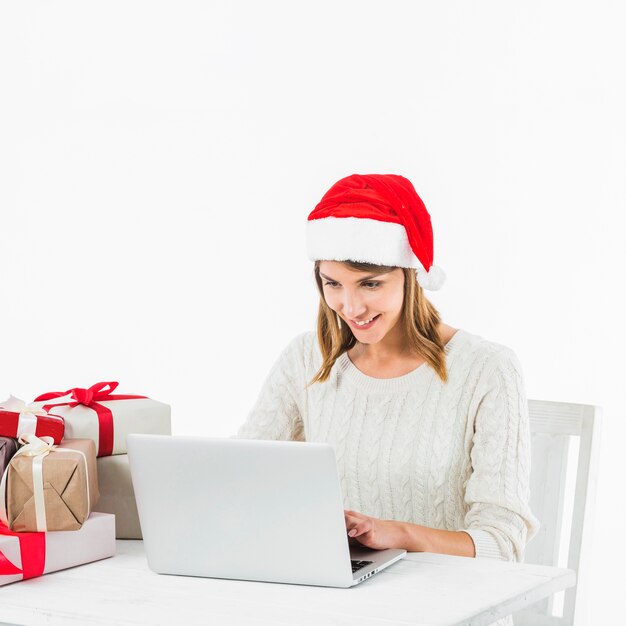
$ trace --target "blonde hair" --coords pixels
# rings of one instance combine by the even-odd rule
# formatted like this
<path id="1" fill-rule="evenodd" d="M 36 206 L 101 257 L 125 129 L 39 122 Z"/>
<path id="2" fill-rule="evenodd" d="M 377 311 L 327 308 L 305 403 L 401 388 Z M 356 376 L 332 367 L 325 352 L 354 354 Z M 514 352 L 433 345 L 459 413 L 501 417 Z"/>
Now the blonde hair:
<path id="1" fill-rule="evenodd" d="M 413 352 L 420 355 L 434 370 L 444 383 L 448 380 L 443 341 L 438 330 L 441 319 L 439 312 L 425 296 L 422 288 L 416 280 L 416 271 L 411 268 L 401 268 L 404 274 L 404 290 L 402 311 L 400 322 L 407 344 Z M 349 326 L 341 322 L 336 312 L 328 306 L 325 300 L 322 281 L 319 272 L 320 261 L 315 261 L 314 275 L 320 295 L 317 324 L 317 336 L 323 360 L 322 366 L 306 387 L 318 382 L 325 382 L 329 378 L 332 367 L 341 354 L 352 348 L 357 342 Z M 397 267 L 350 261 L 341 262 L 355 270 L 379 274 L 393 271 Z"/>

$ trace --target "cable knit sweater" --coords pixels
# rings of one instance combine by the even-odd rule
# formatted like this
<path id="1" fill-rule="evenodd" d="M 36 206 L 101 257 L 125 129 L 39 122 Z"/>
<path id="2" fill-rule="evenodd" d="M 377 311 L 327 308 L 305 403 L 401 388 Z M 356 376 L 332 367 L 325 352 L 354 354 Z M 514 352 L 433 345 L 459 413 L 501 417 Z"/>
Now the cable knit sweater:
<path id="1" fill-rule="evenodd" d="M 445 347 L 449 381 L 444 384 L 427 363 L 400 377 L 381 379 L 366 375 L 355 366 L 345 352 L 338 358 L 327 381 L 304 388 L 323 363 L 315 332 L 300 333 L 282 351 L 266 379 L 256 403 L 236 435 L 240 438 L 326 442 L 335 448 L 345 508 L 383 519 L 406 521 L 438 529 L 466 531 L 475 543 L 476 556 L 521 561 L 526 542 L 538 531 L 538 521 L 529 510 L 530 433 L 522 369 L 513 350 L 459 328 Z M 510 618 L 498 623 L 512 624 Z"/>

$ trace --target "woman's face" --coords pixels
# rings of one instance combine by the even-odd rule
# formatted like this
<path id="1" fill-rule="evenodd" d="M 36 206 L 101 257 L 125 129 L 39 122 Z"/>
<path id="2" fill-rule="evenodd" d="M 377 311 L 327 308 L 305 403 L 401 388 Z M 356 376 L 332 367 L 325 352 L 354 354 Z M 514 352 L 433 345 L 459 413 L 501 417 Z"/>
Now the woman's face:
<path id="1" fill-rule="evenodd" d="M 400 267 L 386 274 L 376 274 L 354 270 L 341 262 L 331 261 L 320 261 L 319 270 L 326 302 L 350 328 L 359 342 L 370 344 L 379 342 L 396 324 L 400 318 L 403 304 L 404 286 L 404 273 Z M 359 325 L 356 321 L 369 321 L 364 325 Z"/>

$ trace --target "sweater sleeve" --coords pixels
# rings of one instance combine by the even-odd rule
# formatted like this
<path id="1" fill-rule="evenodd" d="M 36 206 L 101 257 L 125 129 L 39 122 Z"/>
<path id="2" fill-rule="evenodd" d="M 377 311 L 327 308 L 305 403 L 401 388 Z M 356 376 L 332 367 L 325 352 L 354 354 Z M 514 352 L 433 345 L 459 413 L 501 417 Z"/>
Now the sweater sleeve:
<path id="1" fill-rule="evenodd" d="M 261 390 L 253 407 L 233 438 L 252 439 L 303 441 L 305 436 L 300 406 L 304 389 L 304 385 L 299 374 L 302 368 L 302 352 L 304 333 L 292 340 L 282 351 L 271 368 L 262 386 Z"/>
<path id="2" fill-rule="evenodd" d="M 503 347 L 494 357 L 493 361 L 479 381 L 478 407 L 475 413 L 473 443 L 471 453 L 472 472 L 466 485 L 465 500 L 468 509 L 464 519 L 465 528 L 461 529 L 470 535 L 475 545 L 476 557 L 488 557 L 521 562 L 526 544 L 537 532 L 539 523 L 529 508 L 530 483 L 530 434 L 528 410 L 522 370 L 516 355 L 512 350 Z"/>

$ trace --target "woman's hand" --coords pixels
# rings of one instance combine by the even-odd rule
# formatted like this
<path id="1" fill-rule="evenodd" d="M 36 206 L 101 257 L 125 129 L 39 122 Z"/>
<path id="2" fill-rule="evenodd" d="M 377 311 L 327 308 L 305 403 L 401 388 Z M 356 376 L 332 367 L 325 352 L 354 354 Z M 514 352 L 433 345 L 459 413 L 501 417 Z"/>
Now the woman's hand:
<path id="1" fill-rule="evenodd" d="M 352 546 L 355 542 L 373 549 L 401 548 L 411 552 L 430 552 L 472 557 L 476 556 L 475 546 L 470 535 L 464 531 L 450 531 L 431 528 L 407 522 L 388 520 L 382 520 L 349 510 L 344 510 L 345 523 L 348 531 L 349 542 Z"/>
<path id="2" fill-rule="evenodd" d="M 382 520 L 349 510 L 344 510 L 345 522 L 349 537 L 354 539 L 364 546 L 374 549 L 379 549 L 396 548 L 401 547 L 401 530 L 398 522 L 390 520 Z"/>

